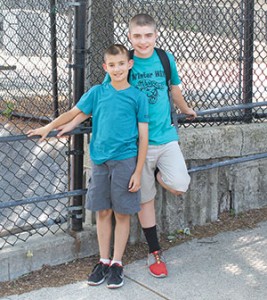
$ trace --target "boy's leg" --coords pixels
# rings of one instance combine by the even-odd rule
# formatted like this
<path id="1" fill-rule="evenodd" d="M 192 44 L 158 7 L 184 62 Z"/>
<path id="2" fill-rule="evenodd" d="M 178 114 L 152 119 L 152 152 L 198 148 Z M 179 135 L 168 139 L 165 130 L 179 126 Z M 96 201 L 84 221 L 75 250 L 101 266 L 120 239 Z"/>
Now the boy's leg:
<path id="1" fill-rule="evenodd" d="M 109 162 L 111 169 L 111 189 L 112 207 L 114 212 L 116 224 L 115 223 L 114 241 L 115 245 L 114 254 L 114 260 L 121 260 L 129 235 L 130 225 L 130 216 L 140 211 L 140 191 L 136 192 L 129 192 L 129 184 L 131 176 L 134 172 L 136 165 L 136 157 L 134 157 L 119 161 L 111 161 Z"/>
<path id="2" fill-rule="evenodd" d="M 160 172 L 157 173 L 157 178 L 162 187 L 163 187 L 175 195 L 179 195 L 187 191 L 190 181 L 190 177 L 188 174 L 184 159 L 178 143 L 175 141 L 167 144 L 163 145 L 158 148 L 157 159 L 157 167 L 159 168 Z M 157 240 L 157 235 L 155 227 L 147 228 L 142 227 L 149 245 L 150 253 L 153 253 L 149 257 L 149 266 L 150 272 L 153 276 L 158 277 L 163 277 L 167 275 L 167 269 L 163 259 L 160 252 L 160 247 Z M 151 221 L 151 225 L 156 224 L 156 220 L 152 222 L 152 217 L 149 218 L 149 211 L 145 212 L 148 210 L 149 205 L 143 203 L 141 213 L 139 213 L 141 217 L 140 222 L 146 226 L 150 224 L 146 222 L 146 219 Z M 151 170 L 146 172 L 152 181 Z M 150 207 L 151 215 L 153 210 Z M 152 215 L 154 216 L 155 216 L 155 210 Z M 148 194 L 148 191 L 145 193 Z"/>
<path id="3" fill-rule="evenodd" d="M 122 259 L 125 249 L 129 237 L 130 227 L 130 215 L 115 213 L 115 218 L 116 224 L 115 222 L 114 243 L 114 254 L 113 258 L 111 262 L 108 276 L 107 281 L 107 288 L 117 288 L 121 287 L 124 283 L 123 276 L 124 278 L 123 272 Z"/>
<path id="4" fill-rule="evenodd" d="M 115 213 L 115 218 L 116 224 L 115 222 L 114 243 L 114 254 L 113 258 L 111 262 L 108 276 L 107 281 L 107 288 L 117 288 L 121 287 L 124 283 L 123 276 L 124 278 L 123 272 L 122 259 L 125 249 L 129 237 L 130 227 L 130 215 Z"/>
<path id="5" fill-rule="evenodd" d="M 102 258 L 109 259 L 110 253 L 110 244 L 112 229 L 112 208 L 110 190 L 111 186 L 110 181 L 110 170 L 109 165 L 105 163 L 98 165 L 92 163 L 92 173 L 91 178 L 89 182 L 87 197 L 87 208 L 93 211 L 96 211 L 96 218 L 97 234 L 99 246 L 100 256 Z"/>
<path id="6" fill-rule="evenodd" d="M 170 192 L 175 195 L 180 195 L 186 192 L 188 188 L 190 181 L 190 177 L 188 173 L 184 158 L 178 143 L 175 141 L 167 144 L 161 149 L 162 151 L 159 157 L 157 164 L 159 171 L 156 175 L 157 180 L 161 186 Z"/>
<path id="7" fill-rule="evenodd" d="M 92 272 L 88 277 L 88 284 L 95 286 L 103 283 L 106 277 L 109 268 L 110 260 L 110 244 L 112 232 L 112 215 L 110 195 L 110 173 L 108 165 L 104 164 L 98 165 L 94 165 L 92 162 L 92 173 L 89 185 L 87 196 L 87 208 L 93 211 L 96 211 L 96 219 L 97 235 L 100 254 L 100 261 L 97 263 Z"/>
<path id="8" fill-rule="evenodd" d="M 113 260 L 117 261 L 121 261 L 124 253 L 127 242 L 129 237 L 130 227 L 130 215 L 115 213 L 114 212 L 116 222 L 115 226 L 114 237 L 114 251 Z"/>
<path id="9" fill-rule="evenodd" d="M 145 165 L 143 169 L 142 177 L 141 198 L 141 210 L 138 214 L 139 220 L 141 225 L 147 242 L 149 247 L 149 261 L 148 259 L 149 266 L 149 270 L 152 275 L 156 277 L 163 277 L 167 276 L 167 270 L 166 265 L 161 256 L 160 247 L 157 234 L 156 220 L 155 207 L 155 202 L 154 198 L 156 194 L 156 190 L 154 173 L 160 152 L 161 146 L 149 146 L 149 148 Z"/>
<path id="10" fill-rule="evenodd" d="M 141 204 L 141 210 L 138 214 L 138 217 L 141 224 L 142 228 L 148 228 L 152 227 L 156 225 L 155 206 L 155 200 L 153 199 L 149 201 Z"/>
<path id="11" fill-rule="evenodd" d="M 175 190 L 171 188 L 167 185 L 166 185 L 162 179 L 162 175 L 160 171 L 159 171 L 156 176 L 156 179 L 161 186 L 165 189 L 169 191 L 171 193 L 176 196 L 182 195 L 185 192 Z"/>
<path id="12" fill-rule="evenodd" d="M 97 233 L 98 242 L 100 254 L 100 259 L 94 268 L 92 272 L 88 277 L 88 281 L 87 282 L 89 285 L 96 286 L 104 282 L 108 272 L 110 263 L 110 246 L 112 231 L 112 209 L 106 209 L 108 210 L 97 211 L 96 215 Z"/>
<path id="13" fill-rule="evenodd" d="M 167 267 L 161 252 L 161 248 L 158 240 L 156 222 L 154 200 L 148 202 L 141 205 L 141 210 L 138 215 L 140 223 L 149 247 L 148 264 L 150 274 L 155 277 L 166 277 L 168 274 Z"/>
<path id="14" fill-rule="evenodd" d="M 123 272 L 122 259 L 129 236 L 130 228 L 130 215 L 137 213 L 140 209 L 140 191 L 133 193 L 129 191 L 129 182 L 136 166 L 136 157 L 131 158 L 119 161 L 110 161 L 109 163 L 111 170 L 111 187 L 112 207 L 114 212 L 115 218 L 114 245 L 114 255 L 110 265 L 107 281 L 107 288 L 116 288 L 120 287 L 124 284 L 123 277 Z"/>
<path id="15" fill-rule="evenodd" d="M 99 246 L 100 258 L 105 259 L 109 259 L 110 257 L 110 245 L 112 233 L 112 211 L 113 210 L 109 209 L 108 210 L 98 211 L 96 215 L 97 237 Z"/>
<path id="16" fill-rule="evenodd" d="M 148 244 L 149 249 L 149 253 L 152 253 L 160 250 L 160 247 L 157 234 L 156 222 L 155 205 L 155 201 L 154 199 L 145 203 L 141 204 L 141 210 L 138 215 L 141 226 Z"/>

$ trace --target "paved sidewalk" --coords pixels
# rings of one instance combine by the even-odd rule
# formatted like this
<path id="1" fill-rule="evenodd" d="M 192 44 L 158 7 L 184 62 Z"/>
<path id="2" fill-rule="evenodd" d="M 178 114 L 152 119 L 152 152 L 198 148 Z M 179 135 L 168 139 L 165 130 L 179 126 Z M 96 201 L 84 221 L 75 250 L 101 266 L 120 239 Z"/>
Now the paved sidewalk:
<path id="1" fill-rule="evenodd" d="M 125 284 L 122 288 L 115 290 L 110 290 L 103 284 L 97 287 L 88 287 L 85 281 L 57 288 L 46 288 L 21 295 L 14 295 L 4 298 L 0 298 L 2 300 L 68 300 L 72 299 L 79 300 L 87 299 L 108 300 L 132 299 L 137 300 L 157 300 L 162 299 L 183 300 L 267 300 L 267 222 L 262 222 L 255 229 L 240 230 L 231 232 L 221 233 L 214 237 L 198 240 L 196 239 L 174 247 L 165 252 L 165 257 L 168 263 L 169 273 L 168 278 L 156 279 L 149 275 L 145 266 L 145 260 L 137 261 L 125 267 Z"/>

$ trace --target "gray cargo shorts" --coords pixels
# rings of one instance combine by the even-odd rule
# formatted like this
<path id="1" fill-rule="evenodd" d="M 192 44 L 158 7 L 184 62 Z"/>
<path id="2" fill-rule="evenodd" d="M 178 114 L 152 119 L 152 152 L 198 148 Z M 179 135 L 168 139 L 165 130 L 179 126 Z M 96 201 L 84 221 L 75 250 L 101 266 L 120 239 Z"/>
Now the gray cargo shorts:
<path id="1" fill-rule="evenodd" d="M 98 165 L 92 163 L 92 174 L 90 179 L 86 199 L 86 208 L 92 211 L 111 209 L 115 212 L 123 214 L 134 214 L 140 211 L 140 191 L 136 192 L 129 192 L 128 187 L 130 179 L 136 168 L 136 156 L 131 158 L 122 160 L 109 160 L 102 164 Z"/>

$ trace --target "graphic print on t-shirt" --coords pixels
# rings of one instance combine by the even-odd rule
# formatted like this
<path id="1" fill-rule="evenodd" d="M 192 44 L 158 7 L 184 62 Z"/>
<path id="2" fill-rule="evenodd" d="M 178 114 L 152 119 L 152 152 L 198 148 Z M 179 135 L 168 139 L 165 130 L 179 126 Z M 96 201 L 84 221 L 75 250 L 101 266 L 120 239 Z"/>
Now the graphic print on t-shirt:
<path id="1" fill-rule="evenodd" d="M 164 89 L 164 85 L 155 81 L 151 80 L 138 80 L 137 83 L 138 88 L 147 95 L 148 99 L 150 104 L 154 104 L 158 101 L 159 91 Z"/>
<path id="2" fill-rule="evenodd" d="M 131 77 L 132 77 L 132 81 L 134 81 L 134 86 L 138 87 L 138 89 L 145 93 L 148 97 L 149 101 L 150 104 L 154 104 L 158 102 L 160 91 L 163 91 L 165 87 L 166 89 L 165 80 L 165 75 L 164 71 L 160 70 L 155 70 L 154 73 L 148 72 L 150 73 L 142 72 L 143 73 L 137 72 L 132 72 Z"/>

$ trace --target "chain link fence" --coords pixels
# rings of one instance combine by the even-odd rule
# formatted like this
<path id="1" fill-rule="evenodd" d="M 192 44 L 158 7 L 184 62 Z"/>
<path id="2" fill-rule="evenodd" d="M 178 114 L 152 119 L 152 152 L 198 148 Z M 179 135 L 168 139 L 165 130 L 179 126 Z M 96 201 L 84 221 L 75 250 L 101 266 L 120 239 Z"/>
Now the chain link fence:
<path id="1" fill-rule="evenodd" d="M 59 194 L 68 191 L 70 183 L 69 168 L 69 159 L 66 153 L 69 149 L 69 139 L 62 140 L 50 139 L 46 142 L 39 144 L 34 140 L 30 140 L 25 137 L 15 140 L 17 136 L 25 134 L 30 128 L 35 128 L 45 124 L 61 113 L 69 109 L 72 105 L 72 71 L 68 66 L 72 61 L 73 23 L 73 10 L 62 1 L 16 1 L 0 0 L 0 119 L 1 123 L 0 132 L 0 204 L 0 249 L 7 244 L 13 245 L 20 240 L 26 240 L 35 234 L 44 235 L 48 232 L 54 233 L 58 231 L 67 229 L 69 197 L 51 199 L 45 202 L 45 196 Z M 5 142 L 6 137 L 9 137 L 9 141 Z"/>
<path id="2" fill-rule="evenodd" d="M 103 49 L 113 42 L 122 43 L 131 48 L 130 44 L 127 38 L 129 20 L 137 13 L 148 13 L 154 17 L 158 25 L 159 36 L 157 42 L 157 46 L 169 51 L 175 56 L 180 76 L 182 80 L 182 89 L 186 100 L 197 111 L 249 103 L 260 103 L 266 101 L 267 90 L 266 71 L 267 54 L 266 50 L 267 20 L 267 4 L 263 1 L 237 1 L 233 0 L 199 1 L 186 0 L 180 1 L 167 0 L 157 1 L 143 1 L 139 0 L 131 1 L 117 0 L 115 1 L 92 1 L 90 25 L 87 37 L 90 41 L 88 55 L 91 67 L 87 74 L 88 86 L 98 83 L 103 77 L 101 66 Z M 206 115 L 194 121 L 189 123 L 190 126 L 199 126 L 229 124 L 233 124 L 245 122 L 263 122 L 266 116 L 266 105 L 252 109 L 222 112 L 212 115 Z M 181 121 L 187 127 L 188 123 Z"/>
<path id="3" fill-rule="evenodd" d="M 159 35 L 157 46 L 174 53 L 182 83 L 182 90 L 186 100 L 197 111 L 202 112 L 195 121 L 180 120 L 180 125 L 197 127 L 254 122 L 265 122 L 266 118 L 267 70 L 266 66 L 267 58 L 266 48 L 267 30 L 267 4 L 263 1 L 240 0 L 190 1 L 160 0 L 156 1 L 134 0 L 129 1 L 117 0 L 80 1 L 52 0 L 35 1 L 31 0 L 0 0 L 0 193 L 0 250 L 6 245 L 14 245 L 19 241 L 24 241 L 36 234 L 43 235 L 69 229 L 70 206 L 74 205 L 80 211 L 80 201 L 72 203 L 70 198 L 75 195 L 71 182 L 76 175 L 71 176 L 71 167 L 77 163 L 69 159 L 70 153 L 81 157 L 81 141 L 77 144 L 74 153 L 71 147 L 70 139 L 60 139 L 50 138 L 40 145 L 33 139 L 27 139 L 25 133 L 29 129 L 45 124 L 73 106 L 79 94 L 83 93 L 83 83 L 87 89 L 103 80 L 104 72 L 102 68 L 103 50 L 113 42 L 122 43 L 131 48 L 127 36 L 129 19 L 138 13 L 147 12 L 157 20 Z M 76 41 L 83 38 L 84 30 L 86 34 L 85 45 Z M 81 19 L 81 12 L 86 6 L 86 19 Z M 82 77 L 74 77 L 79 70 Z M 245 105 L 237 109 L 230 110 L 238 105 Z M 85 71 L 85 81 L 81 73 Z M 78 87 L 75 92 L 75 82 Z M 84 192 L 76 193 L 81 196 Z"/>

